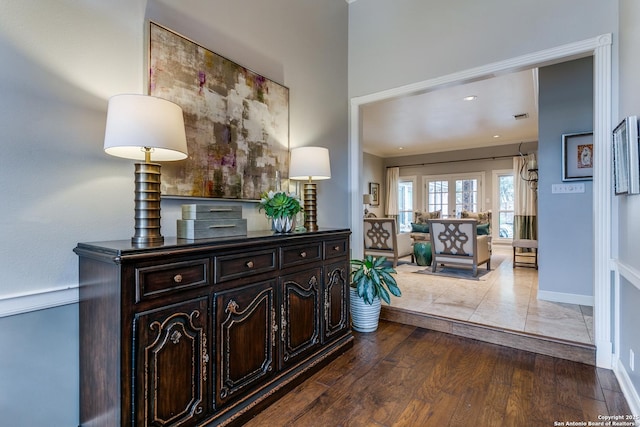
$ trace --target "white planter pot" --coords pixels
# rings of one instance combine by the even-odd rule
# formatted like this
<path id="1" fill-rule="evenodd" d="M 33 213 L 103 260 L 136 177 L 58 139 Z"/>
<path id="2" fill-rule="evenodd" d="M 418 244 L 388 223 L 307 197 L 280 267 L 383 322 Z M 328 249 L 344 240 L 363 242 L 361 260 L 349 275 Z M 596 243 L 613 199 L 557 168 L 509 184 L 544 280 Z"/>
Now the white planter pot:
<path id="1" fill-rule="evenodd" d="M 355 331 L 362 332 L 373 332 L 377 330 L 381 308 L 381 302 L 378 297 L 374 300 L 372 305 L 366 304 L 362 298 L 358 296 L 357 292 L 354 288 L 350 288 L 350 301 L 351 307 L 352 327 Z"/>
<path id="2" fill-rule="evenodd" d="M 292 231 L 295 225 L 295 217 L 280 217 L 278 218 L 272 218 L 272 227 L 275 232 L 280 233 L 288 233 Z"/>

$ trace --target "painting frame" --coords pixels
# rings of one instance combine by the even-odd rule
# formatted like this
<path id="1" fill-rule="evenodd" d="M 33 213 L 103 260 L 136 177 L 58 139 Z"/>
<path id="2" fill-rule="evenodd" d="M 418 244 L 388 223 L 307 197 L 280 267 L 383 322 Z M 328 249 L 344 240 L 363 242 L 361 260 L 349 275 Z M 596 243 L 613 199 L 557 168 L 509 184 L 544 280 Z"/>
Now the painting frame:
<path id="1" fill-rule="evenodd" d="M 594 153 L 593 132 L 585 132 L 571 133 L 562 135 L 562 181 L 572 181 L 593 180 Z"/>
<path id="2" fill-rule="evenodd" d="M 629 116 L 622 120 L 613 131 L 612 145 L 613 177 L 614 192 L 616 195 L 631 194 L 636 194 L 640 193 L 640 168 L 638 132 L 638 125 L 637 116 Z"/>
<path id="3" fill-rule="evenodd" d="M 256 73 L 153 21 L 149 21 L 148 46 L 148 94 L 172 101 L 183 109 L 189 156 L 184 161 L 162 163 L 161 195 L 166 198 L 215 199 L 246 201 L 259 201 L 261 192 L 287 186 L 289 163 L 289 88 Z"/>
<path id="4" fill-rule="evenodd" d="M 379 206 L 380 204 L 380 183 L 370 182 L 369 185 L 369 193 L 372 197 L 371 198 L 371 206 Z"/>

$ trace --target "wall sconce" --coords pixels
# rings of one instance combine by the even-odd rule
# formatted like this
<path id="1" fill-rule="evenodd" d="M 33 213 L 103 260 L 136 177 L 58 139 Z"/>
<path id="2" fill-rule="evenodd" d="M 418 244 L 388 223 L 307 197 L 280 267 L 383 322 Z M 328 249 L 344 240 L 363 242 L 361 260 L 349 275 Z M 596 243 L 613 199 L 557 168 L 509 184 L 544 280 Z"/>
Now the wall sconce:
<path id="1" fill-rule="evenodd" d="M 160 172 L 161 164 L 151 163 L 151 154 L 157 162 L 180 160 L 187 158 L 187 146 L 182 108 L 176 104 L 163 99 L 144 95 L 124 94 L 114 96 L 109 99 L 104 143 L 105 152 L 114 156 L 144 161 L 144 163 L 135 163 L 135 235 L 131 238 L 133 245 L 149 245 L 160 244 L 165 240 L 160 232 L 161 176 Z"/>
<path id="2" fill-rule="evenodd" d="M 526 155 L 525 155 L 520 151 L 521 143 L 519 149 L 519 154 L 524 160 L 521 167 L 519 172 L 520 178 L 528 183 L 531 189 L 537 190 L 538 186 L 538 167 L 536 158 L 534 153 L 532 152 Z"/>
<path id="3" fill-rule="evenodd" d="M 316 196 L 316 184 L 311 181 L 331 179 L 330 161 L 328 149 L 323 147 L 299 147 L 291 150 L 290 166 L 289 173 L 289 179 L 294 180 L 304 180 L 308 181 L 304 185 L 304 205 L 305 221 L 304 225 L 307 231 L 317 231 L 318 229 L 316 218 L 317 213 Z"/>

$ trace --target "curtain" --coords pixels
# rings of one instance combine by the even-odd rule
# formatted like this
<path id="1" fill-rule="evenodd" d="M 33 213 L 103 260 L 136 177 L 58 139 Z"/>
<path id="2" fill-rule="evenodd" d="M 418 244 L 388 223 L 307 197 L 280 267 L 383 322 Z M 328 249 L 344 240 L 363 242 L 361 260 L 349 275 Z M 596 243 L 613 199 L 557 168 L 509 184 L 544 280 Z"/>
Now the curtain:
<path id="1" fill-rule="evenodd" d="M 537 240 L 537 191 L 529 185 L 531 184 L 523 179 L 520 172 L 526 168 L 526 163 L 527 159 L 520 156 L 513 158 L 514 184 L 514 195 L 515 199 L 514 214 L 514 225 L 513 240 L 524 239 Z"/>
<path id="2" fill-rule="evenodd" d="M 398 195 L 399 173 L 399 167 L 387 168 L 386 185 L 386 210 L 385 212 L 387 217 L 397 218 L 396 219 L 397 228 L 399 228 L 398 219 Z"/>

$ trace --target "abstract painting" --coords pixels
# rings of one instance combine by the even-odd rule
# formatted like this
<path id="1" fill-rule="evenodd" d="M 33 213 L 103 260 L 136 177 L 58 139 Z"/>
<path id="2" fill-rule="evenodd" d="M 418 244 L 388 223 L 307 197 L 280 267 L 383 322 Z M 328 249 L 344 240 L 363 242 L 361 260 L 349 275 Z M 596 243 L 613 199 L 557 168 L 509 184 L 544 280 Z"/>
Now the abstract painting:
<path id="1" fill-rule="evenodd" d="M 276 188 L 276 181 L 286 179 L 288 175 L 289 125 L 289 89 L 247 69 L 151 21 L 150 26 L 149 61 L 149 94 L 175 102 L 183 108 L 188 148 L 188 158 L 183 161 L 162 163 L 162 195 L 168 196 L 258 200 L 261 192 Z"/>

